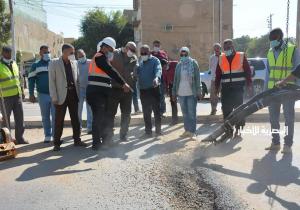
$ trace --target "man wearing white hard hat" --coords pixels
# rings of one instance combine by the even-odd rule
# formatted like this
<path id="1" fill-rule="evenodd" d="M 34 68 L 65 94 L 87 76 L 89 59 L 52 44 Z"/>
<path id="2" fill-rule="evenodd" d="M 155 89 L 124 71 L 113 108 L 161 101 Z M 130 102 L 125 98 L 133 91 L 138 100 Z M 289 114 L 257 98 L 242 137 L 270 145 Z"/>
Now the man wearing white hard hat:
<path id="1" fill-rule="evenodd" d="M 113 53 L 116 47 L 116 41 L 110 37 L 106 37 L 98 44 L 97 48 L 97 52 L 93 58 L 90 65 L 87 92 L 87 103 L 91 106 L 93 117 L 92 131 L 93 141 L 92 149 L 97 150 L 99 149 L 100 145 L 106 145 L 104 132 L 105 124 L 105 115 L 107 111 L 108 106 L 107 105 L 108 99 L 110 96 L 112 86 L 110 81 L 113 79 L 122 86 L 124 92 L 130 92 L 130 87 L 124 80 L 112 67 L 110 63 L 113 59 Z"/>
<path id="2" fill-rule="evenodd" d="M 120 105 L 121 114 L 120 135 L 120 141 L 127 141 L 127 135 L 131 118 L 132 92 L 125 93 L 122 88 L 123 87 L 113 79 L 112 82 L 112 87 L 111 96 L 108 100 L 108 110 L 107 114 L 106 123 L 107 129 L 105 130 L 106 134 L 106 138 L 105 141 L 109 142 L 113 142 L 114 128 L 114 121 L 119 105 Z M 114 57 L 111 64 L 114 68 L 124 79 L 133 89 L 136 84 L 134 74 L 138 64 L 138 60 L 136 54 L 136 44 L 133 42 L 128 42 L 125 47 L 119 48 L 114 51 Z"/>

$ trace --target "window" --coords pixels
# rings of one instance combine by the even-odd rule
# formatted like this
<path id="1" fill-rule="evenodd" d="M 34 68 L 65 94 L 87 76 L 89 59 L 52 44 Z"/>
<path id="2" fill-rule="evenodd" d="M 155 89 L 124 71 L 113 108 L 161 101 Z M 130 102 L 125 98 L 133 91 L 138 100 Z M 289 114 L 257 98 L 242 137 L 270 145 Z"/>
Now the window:
<path id="1" fill-rule="evenodd" d="M 253 66 L 255 71 L 264 70 L 265 70 L 266 67 L 263 61 L 264 60 L 248 60 L 251 67 L 252 66 Z"/>

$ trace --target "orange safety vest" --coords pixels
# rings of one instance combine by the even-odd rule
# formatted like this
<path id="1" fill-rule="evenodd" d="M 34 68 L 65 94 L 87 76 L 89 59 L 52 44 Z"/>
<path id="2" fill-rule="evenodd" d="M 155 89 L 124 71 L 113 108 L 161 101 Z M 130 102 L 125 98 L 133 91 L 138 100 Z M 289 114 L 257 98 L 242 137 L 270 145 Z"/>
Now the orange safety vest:
<path id="1" fill-rule="evenodd" d="M 244 68 L 243 70 L 244 53 L 242 52 L 236 52 L 236 53 L 231 63 L 230 64 L 225 54 L 223 52 L 220 56 L 219 61 L 219 65 L 222 71 L 221 83 L 222 82 L 223 83 L 242 82 L 246 80 L 245 75 Z"/>
<path id="2" fill-rule="evenodd" d="M 103 56 L 103 54 L 99 52 L 97 52 L 90 63 L 89 68 L 89 72 L 88 85 L 98 86 L 107 87 L 111 88 L 111 79 L 104 70 L 98 67 L 95 60 L 98 57 Z"/>

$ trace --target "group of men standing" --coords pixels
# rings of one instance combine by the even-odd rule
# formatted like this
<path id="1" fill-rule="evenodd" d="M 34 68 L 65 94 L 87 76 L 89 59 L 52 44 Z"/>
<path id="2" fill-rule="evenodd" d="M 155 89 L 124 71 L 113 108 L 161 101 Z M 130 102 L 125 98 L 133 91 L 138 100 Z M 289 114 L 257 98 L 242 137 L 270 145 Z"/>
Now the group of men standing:
<path id="1" fill-rule="evenodd" d="M 54 142 L 54 151 L 59 151 L 62 143 L 61 138 L 64 126 L 64 120 L 67 109 L 70 115 L 73 132 L 74 146 L 87 146 L 81 139 L 83 103 L 87 101 L 87 133 L 93 135 L 93 144 L 92 148 L 96 150 L 100 147 L 111 146 L 113 142 L 114 129 L 114 121 L 119 105 L 121 112 L 121 118 L 120 141 L 126 141 L 130 122 L 133 97 L 136 93 L 137 81 L 139 80 L 139 89 L 145 122 L 145 136 L 152 136 L 152 130 L 151 113 L 154 112 L 155 118 L 155 129 L 156 135 L 161 135 L 161 118 L 166 109 L 162 108 L 164 101 L 161 93 L 162 67 L 159 59 L 167 61 L 167 54 L 159 48 L 159 41 L 154 42 L 155 48 L 152 52 L 149 46 L 145 45 L 141 47 L 141 62 L 136 55 L 137 49 L 135 42 L 129 42 L 123 47 L 116 49 L 116 42 L 112 37 L 106 37 L 97 45 L 97 52 L 91 60 L 87 59 L 85 52 L 81 49 L 77 50 L 77 61 L 74 47 L 69 44 L 62 45 L 62 54 L 60 58 L 51 59 L 51 53 L 49 47 L 45 45 L 40 46 L 40 59 L 33 64 L 28 76 L 29 84 L 29 101 L 33 103 L 38 101 L 41 113 L 44 132 L 44 143 Z M 24 127 L 24 120 L 22 102 L 23 90 L 20 83 L 18 66 L 11 58 L 12 48 L 4 47 L 2 51 L 1 66 L 1 92 L 5 105 L 1 107 L 2 113 L 6 113 L 4 122 L 4 126 L 9 127 L 9 116 L 13 110 L 16 124 L 16 140 L 17 144 L 29 143 L 23 139 Z M 158 58 L 151 54 L 155 54 Z"/>
<path id="2" fill-rule="evenodd" d="M 127 141 L 127 135 L 130 123 L 132 102 L 137 93 L 137 80 L 139 89 L 145 125 L 145 132 L 142 137 L 152 137 L 152 123 L 151 116 L 153 111 L 155 122 L 155 134 L 158 136 L 162 135 L 161 126 L 161 120 L 166 109 L 164 93 L 167 89 L 171 99 L 177 98 L 172 90 L 175 71 L 178 61 L 168 61 L 168 55 L 160 48 L 160 41 L 153 41 L 153 52 L 148 45 L 143 45 L 140 49 L 140 58 L 136 57 L 137 47 L 134 42 L 129 42 L 123 47 L 116 50 L 116 41 L 110 37 L 106 37 L 97 45 L 97 52 L 91 60 L 87 59 L 85 52 L 81 49 L 77 50 L 77 61 L 74 46 L 67 44 L 62 45 L 62 57 L 55 59 L 51 59 L 51 54 L 48 46 L 44 45 L 40 47 L 40 60 L 33 64 L 28 76 L 29 80 L 29 100 L 34 103 L 37 99 L 40 107 L 45 136 L 44 141 L 49 142 L 54 141 L 54 151 L 59 151 L 62 143 L 61 137 L 64 125 L 64 120 L 67 108 L 70 114 L 73 132 L 74 146 L 87 146 L 81 139 L 83 103 L 87 101 L 87 133 L 92 134 L 93 140 L 92 149 L 97 150 L 102 147 L 113 145 L 114 127 L 114 121 L 119 105 L 121 112 L 120 141 Z M 243 102 L 245 86 L 249 96 L 253 95 L 252 78 L 252 73 L 248 62 L 245 53 L 236 51 L 232 40 L 228 39 L 223 42 L 223 54 L 221 45 L 217 43 L 213 46 L 214 52 L 210 59 L 210 69 L 212 77 L 211 86 L 211 104 L 212 108 L 211 115 L 215 115 L 217 111 L 218 96 L 221 91 L 221 100 L 224 119 Z M 23 138 L 24 128 L 24 120 L 22 102 L 24 95 L 19 78 L 19 70 L 16 63 L 12 59 L 12 49 L 8 47 L 3 47 L 0 63 L 0 93 L 2 98 L 1 109 L 4 126 L 10 128 L 10 116 L 13 111 L 15 122 L 15 136 L 17 144 L 25 144 L 29 143 Z M 288 83 L 294 83 L 300 72 L 300 54 L 295 46 L 284 41 L 282 30 L 278 28 L 271 31 L 269 35 L 271 47 L 268 53 L 268 70 L 265 84 L 268 89 L 284 85 Z M 288 99 L 283 103 L 275 101 L 269 107 L 271 130 L 279 129 L 280 106 L 284 108 L 285 124 L 288 128 L 288 132 L 284 139 L 285 143 L 282 153 L 290 153 L 293 142 L 295 110 L 294 108 L 295 102 Z M 272 145 L 265 150 L 280 150 L 280 137 L 278 133 L 272 133 Z M 178 121 L 176 100 L 171 100 L 172 110 L 172 124 L 176 124 Z M 236 127 L 235 136 L 239 136 L 241 130 L 246 122 L 242 119 Z M 139 111 L 138 105 L 135 101 L 135 111 Z M 185 72 L 177 76 L 184 78 Z M 182 90 L 184 81 L 179 83 Z M 181 51 L 189 53 L 189 49 Z M 37 97 L 34 95 L 36 87 Z M 191 83 L 188 79 L 186 84 Z"/>
<path id="3" fill-rule="evenodd" d="M 248 62 L 245 53 L 236 51 L 232 40 L 228 39 L 223 42 L 223 53 L 221 53 L 222 46 L 218 43 L 214 45 L 214 55 L 211 56 L 210 61 L 210 69 L 212 77 L 211 86 L 211 106 L 212 108 L 211 115 L 215 115 L 217 110 L 217 104 L 219 92 L 221 91 L 221 98 L 222 110 L 224 119 L 236 108 L 243 103 L 244 93 L 245 86 L 249 96 L 253 96 L 252 77 L 252 73 Z M 288 43 L 284 40 L 283 33 L 279 27 L 271 31 L 269 36 L 270 44 L 270 49 L 267 56 L 268 60 L 268 71 L 266 72 L 265 89 L 270 89 L 290 83 L 295 83 L 300 71 L 300 55 L 298 50 L 295 45 Z M 269 107 L 269 111 L 272 134 L 272 144 L 265 150 L 273 150 L 277 151 L 281 149 L 280 142 L 280 136 L 278 132 L 272 132 L 280 129 L 280 108 L 283 107 L 283 109 L 285 120 L 285 125 L 287 128 L 287 132 L 284 138 L 284 146 L 281 153 L 290 153 L 293 144 L 295 112 L 295 101 L 288 99 L 283 103 L 274 100 Z M 235 130 L 235 136 L 240 136 L 240 131 L 245 125 L 245 120 L 241 119 Z"/>

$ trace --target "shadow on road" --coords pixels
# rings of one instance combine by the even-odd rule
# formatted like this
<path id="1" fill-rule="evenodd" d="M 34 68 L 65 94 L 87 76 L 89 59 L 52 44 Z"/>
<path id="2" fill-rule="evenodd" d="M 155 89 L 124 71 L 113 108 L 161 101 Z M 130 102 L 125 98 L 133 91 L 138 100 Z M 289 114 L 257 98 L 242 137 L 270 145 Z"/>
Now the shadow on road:
<path id="1" fill-rule="evenodd" d="M 292 165 L 293 158 L 292 154 L 287 155 L 283 155 L 281 159 L 277 160 L 275 152 L 270 152 L 268 153 L 260 159 L 254 159 L 252 169 L 250 174 L 238 171 L 233 170 L 228 168 L 224 168 L 223 165 L 214 164 L 210 164 L 205 161 L 211 157 L 224 157 L 228 155 L 232 154 L 240 150 L 241 147 L 235 148 L 237 142 L 232 140 L 227 143 L 214 146 L 212 144 L 206 147 L 202 146 L 197 150 L 196 154 L 202 155 L 198 159 L 194 160 L 191 167 L 201 167 L 209 169 L 226 175 L 238 177 L 253 180 L 254 182 L 247 187 L 247 192 L 254 194 L 260 194 L 264 193 L 270 199 L 269 202 L 270 207 L 272 207 L 275 200 L 280 203 L 282 207 L 289 209 L 296 210 L 300 209 L 300 207 L 297 203 L 293 202 L 286 201 L 276 195 L 277 190 L 278 186 L 282 186 L 286 187 L 290 184 L 296 184 L 300 186 L 300 171 L 297 167 Z M 272 190 L 272 185 L 276 187 Z"/>
<path id="2" fill-rule="evenodd" d="M 100 150 L 97 152 L 93 151 L 89 148 L 78 148 L 73 146 L 71 137 L 63 138 L 63 141 L 71 144 L 67 146 L 62 146 L 62 151 L 55 153 L 52 150 L 52 145 L 41 143 L 42 142 L 22 146 L 18 148 L 18 152 L 24 154 L 24 156 L 20 156 L 15 159 L 0 163 L 0 169 L 2 170 L 22 166 L 29 165 L 15 181 L 27 181 L 45 177 L 84 172 L 85 172 L 93 169 L 89 168 L 79 170 L 68 170 L 68 167 L 76 166 L 78 164 L 82 161 L 87 163 L 96 161 L 105 158 L 117 158 L 125 161 L 128 157 L 128 153 L 159 140 L 156 138 L 142 139 L 138 138 L 144 133 L 143 126 L 139 126 L 129 130 L 129 138 L 128 142 L 119 144 L 106 150 Z M 178 126 L 176 127 L 166 127 L 162 130 L 166 135 L 169 133 L 182 127 Z M 37 151 L 34 155 L 26 156 L 27 152 Z M 119 135 L 115 135 L 115 139 L 117 139 Z M 91 141 L 91 138 L 86 141 Z M 44 149 L 42 151 L 38 151 Z"/>

